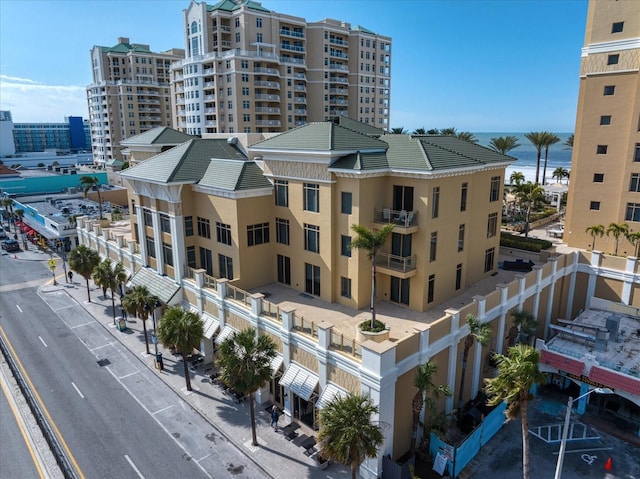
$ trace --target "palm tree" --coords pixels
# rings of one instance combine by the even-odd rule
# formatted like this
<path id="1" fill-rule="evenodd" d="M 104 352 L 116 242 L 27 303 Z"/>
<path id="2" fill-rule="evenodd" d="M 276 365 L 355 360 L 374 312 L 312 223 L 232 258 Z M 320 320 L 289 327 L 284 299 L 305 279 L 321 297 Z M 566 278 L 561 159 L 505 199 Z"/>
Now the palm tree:
<path id="1" fill-rule="evenodd" d="M 406 134 L 407 131 L 406 131 L 404 127 L 394 127 L 396 128 L 392 128 L 390 132 L 392 134 Z"/>
<path id="2" fill-rule="evenodd" d="M 512 185 L 514 184 L 518 186 L 518 185 L 522 184 L 525 180 L 525 176 L 522 172 L 518 171 L 514 171 L 510 176 L 510 181 Z"/>
<path id="3" fill-rule="evenodd" d="M 167 347 L 174 347 L 182 356 L 187 391 L 192 391 L 187 357 L 192 351 L 200 346 L 200 342 L 204 334 L 204 325 L 198 314 L 190 311 L 185 311 L 179 306 L 173 306 L 167 310 L 157 328 L 158 339 Z"/>
<path id="4" fill-rule="evenodd" d="M 595 248 L 596 242 L 596 236 L 603 237 L 603 236 L 605 232 L 605 228 L 603 225 L 597 224 L 599 225 L 593 225 L 589 227 L 586 228 L 586 233 L 590 234 L 593 238 L 591 251 L 592 249 L 592 252 Z"/>
<path id="5" fill-rule="evenodd" d="M 143 285 L 138 285 L 129 290 L 122 300 L 122 305 L 126 312 L 133 315 L 141 320 L 143 324 L 144 338 L 145 339 L 146 353 L 150 354 L 147 334 L 146 321 L 149 317 L 149 313 L 154 307 L 157 300 L 155 296 L 151 295 L 147 287 Z"/>
<path id="6" fill-rule="evenodd" d="M 379 408 L 375 406 L 368 395 L 350 393 L 345 396 L 336 396 L 321 410 L 319 415 L 320 429 L 318 435 L 318 440 L 320 447 L 319 455 L 350 467 L 352 479 L 355 479 L 359 467 L 366 458 L 372 458 L 377 456 L 378 448 L 382 445 L 384 438 L 380 425 L 372 421 L 372 416 L 379 413 Z"/>
<path id="7" fill-rule="evenodd" d="M 533 144 L 536 149 L 537 155 L 537 161 L 536 172 L 535 183 L 539 183 L 539 175 L 541 155 L 542 149 L 544 146 L 544 132 L 531 132 L 526 134 L 525 133 L 525 137 Z"/>
<path id="8" fill-rule="evenodd" d="M 565 141 L 563 144 L 564 145 L 571 149 L 573 149 L 574 138 L 574 134 L 571 134 Z"/>
<path id="9" fill-rule="evenodd" d="M 462 359 L 461 381 L 458 396 L 458 420 L 460 420 L 462 416 L 463 400 L 463 394 L 468 358 L 471 347 L 477 342 L 483 347 L 487 345 L 491 339 L 492 331 L 489 325 L 485 323 L 481 323 L 477 317 L 471 314 L 467 314 L 466 319 L 469 328 L 469 332 L 464 341 L 464 347 Z"/>
<path id="10" fill-rule="evenodd" d="M 491 138 L 490 142 L 488 146 L 495 151 L 504 155 L 505 155 L 510 151 L 521 146 L 518 142 L 518 138 L 515 136 L 505 136 L 503 137 L 497 137 Z"/>
<path id="11" fill-rule="evenodd" d="M 425 135 L 426 133 L 426 131 L 424 127 L 422 127 L 415 129 L 413 132 L 414 135 Z"/>
<path id="12" fill-rule="evenodd" d="M 384 244 L 386 240 L 394 228 L 394 224 L 386 224 L 381 230 L 376 232 L 361 225 L 354 224 L 351 228 L 357 235 L 355 239 L 348 245 L 352 249 L 361 249 L 365 251 L 368 259 L 372 262 L 372 282 L 370 308 L 371 312 L 371 328 L 375 329 L 376 313 L 375 307 L 376 293 L 376 255 L 378 251 Z"/>
<path id="13" fill-rule="evenodd" d="M 22 221 L 25 213 L 24 209 L 18 208 L 14 210 L 14 216 L 18 219 L 16 220 Z M 17 226 L 16 228 L 16 233 L 17 231 Z M 14 224 L 15 226 L 15 223 Z"/>
<path id="14" fill-rule="evenodd" d="M 429 135 L 436 135 L 440 134 L 440 130 L 437 128 L 433 128 L 426 131 L 428 132 L 425 132 Z"/>
<path id="15" fill-rule="evenodd" d="M 253 446 L 258 446 L 256 431 L 254 404 L 254 393 L 265 386 L 272 377 L 271 361 L 276 355 L 276 345 L 270 337 L 261 334 L 256 337 L 255 329 L 249 328 L 241 332 L 235 332 L 221 343 L 217 353 L 217 364 L 220 369 L 220 377 L 222 382 L 232 389 L 243 395 L 248 395 L 252 433 L 252 442 Z"/>
<path id="16" fill-rule="evenodd" d="M 86 284 L 88 297 L 88 301 L 91 302 L 90 295 L 89 280 L 95 268 L 100 262 L 100 257 L 98 253 L 84 245 L 79 245 L 70 252 L 68 258 L 70 268 L 74 271 L 82 276 L 86 280 Z"/>
<path id="17" fill-rule="evenodd" d="M 459 139 L 473 143 L 477 143 L 479 141 L 478 140 L 473 133 L 465 131 L 461 131 L 463 132 L 457 132 L 454 136 Z"/>
<path id="18" fill-rule="evenodd" d="M 98 196 L 99 209 L 100 219 L 103 219 L 103 212 L 101 195 L 100 190 L 100 184 L 99 180 L 97 176 L 81 176 L 80 179 L 80 183 L 84 188 L 84 197 L 86 198 L 90 190 L 93 190 L 97 192 Z"/>
<path id="19" fill-rule="evenodd" d="M 1 200 L 0 198 L 0 203 L 4 208 L 8 210 L 8 218 L 11 219 L 13 218 L 13 200 L 10 198 L 2 198 Z M 17 228 L 14 222 L 14 229 L 17 234 Z M 9 222 L 9 232 L 10 230 L 11 222 Z"/>
<path id="20" fill-rule="evenodd" d="M 527 344 L 529 344 L 530 340 L 537 332 L 537 319 L 531 312 L 524 310 L 516 310 L 511 312 L 511 316 L 513 320 L 513 325 L 510 329 L 508 335 L 508 347 L 514 346 L 519 335 L 527 337 Z"/>
<path id="21" fill-rule="evenodd" d="M 568 176 L 568 170 L 562 167 L 558 167 L 553 171 L 552 178 L 557 178 L 558 181 L 560 184 L 562 179 Z"/>
<path id="22" fill-rule="evenodd" d="M 637 259 L 640 253 L 640 231 L 638 232 L 629 232 L 625 234 L 626 239 L 635 247 L 635 253 L 634 255 Z"/>
<path id="23" fill-rule="evenodd" d="M 545 377 L 538 368 L 539 352 L 535 349 L 526 345 L 517 345 L 510 348 L 507 356 L 496 354 L 495 359 L 497 363 L 498 375 L 493 378 L 485 379 L 487 395 L 491 397 L 489 404 L 494 405 L 506 400 L 508 404 L 506 411 L 507 420 L 517 417 L 519 412 L 521 418 L 523 479 L 529 479 L 529 439 L 527 411 L 528 407 L 528 402 L 531 397 L 530 390 L 534 384 L 541 384 L 545 383 Z"/>
<path id="24" fill-rule="evenodd" d="M 127 279 L 127 274 L 122 263 L 113 263 L 111 259 L 107 258 L 97 265 L 92 276 L 96 285 L 101 286 L 106 294 L 106 289 L 111 290 L 112 311 L 114 322 L 116 317 L 115 310 L 115 291 L 117 287 Z"/>
<path id="25" fill-rule="evenodd" d="M 542 179 L 542 184 L 545 185 L 546 183 L 546 172 L 548 159 L 548 155 L 549 147 L 554 144 L 559 143 L 560 139 L 556 134 L 548 132 L 543 132 L 544 138 L 545 157 L 544 162 L 543 172 Z"/>
<path id="26" fill-rule="evenodd" d="M 455 136 L 457 135 L 457 131 L 455 127 L 447 127 L 449 128 L 444 128 L 439 130 L 439 134 L 441 135 L 448 136 Z"/>
<path id="27" fill-rule="evenodd" d="M 529 181 L 526 183 L 522 183 L 516 186 L 516 196 L 521 204 L 526 206 L 525 231 L 525 237 L 528 237 L 531 211 L 535 204 L 543 198 L 544 194 L 544 189 L 536 182 L 535 184 Z"/>
<path id="28" fill-rule="evenodd" d="M 614 254 L 618 255 L 619 236 L 629 234 L 629 227 L 627 223 L 615 224 L 617 223 L 611 223 L 608 227 L 606 233 L 607 236 L 613 236 L 615 240 L 615 247 Z"/>
<path id="29" fill-rule="evenodd" d="M 412 402 L 413 417 L 412 438 L 411 451 L 414 452 L 417 441 L 417 433 L 420 416 L 424 405 L 425 407 L 425 417 L 428 410 L 433 415 L 435 412 L 436 401 L 440 395 L 451 396 L 452 393 L 447 385 L 442 385 L 436 386 L 433 382 L 433 377 L 437 372 L 438 367 L 436 363 L 430 360 L 428 362 L 418 366 L 414 379 L 414 386 L 418 389 Z M 426 419 L 423 421 L 424 426 L 423 438 L 427 435 Z"/>

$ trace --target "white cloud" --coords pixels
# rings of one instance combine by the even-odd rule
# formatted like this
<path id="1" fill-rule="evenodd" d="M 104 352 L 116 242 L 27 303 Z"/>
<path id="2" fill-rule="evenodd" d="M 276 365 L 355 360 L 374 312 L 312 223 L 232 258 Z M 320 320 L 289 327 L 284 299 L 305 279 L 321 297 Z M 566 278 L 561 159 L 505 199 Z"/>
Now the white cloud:
<path id="1" fill-rule="evenodd" d="M 88 111 L 85 87 L 72 85 L 48 85 L 29 79 L 0 74 L 0 110 L 11 110 L 14 123 L 57 122 L 63 122 L 65 116 L 81 116 L 88 119 Z"/>

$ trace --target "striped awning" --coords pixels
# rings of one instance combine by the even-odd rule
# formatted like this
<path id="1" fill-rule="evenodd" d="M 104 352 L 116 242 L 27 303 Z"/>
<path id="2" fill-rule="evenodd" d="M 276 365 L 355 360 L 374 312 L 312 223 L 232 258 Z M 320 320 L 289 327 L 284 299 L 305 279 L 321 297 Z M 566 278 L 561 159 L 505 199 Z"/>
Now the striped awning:
<path id="1" fill-rule="evenodd" d="M 271 361 L 270 365 L 271 367 L 272 372 L 272 376 L 275 376 L 278 372 L 283 363 L 283 356 L 279 354 L 277 354 Z"/>
<path id="2" fill-rule="evenodd" d="M 323 390 L 316 404 L 316 408 L 320 409 L 324 408 L 328 404 L 335 398 L 339 396 L 346 396 L 348 392 L 331 383 L 327 383 L 326 387 Z"/>
<path id="3" fill-rule="evenodd" d="M 223 341 L 229 337 L 235 332 L 235 329 L 227 325 L 220 332 L 216 337 L 214 341 L 215 344 L 218 345 L 222 344 Z"/>
<path id="4" fill-rule="evenodd" d="M 307 401 L 310 399 L 319 381 L 318 376 L 299 366 L 292 362 L 287 368 L 284 375 L 279 381 L 280 385 L 287 387 L 294 393 L 303 399 Z"/>
<path id="5" fill-rule="evenodd" d="M 204 337 L 210 340 L 219 328 L 219 321 L 205 313 L 202 316 L 202 320 L 204 324 Z"/>

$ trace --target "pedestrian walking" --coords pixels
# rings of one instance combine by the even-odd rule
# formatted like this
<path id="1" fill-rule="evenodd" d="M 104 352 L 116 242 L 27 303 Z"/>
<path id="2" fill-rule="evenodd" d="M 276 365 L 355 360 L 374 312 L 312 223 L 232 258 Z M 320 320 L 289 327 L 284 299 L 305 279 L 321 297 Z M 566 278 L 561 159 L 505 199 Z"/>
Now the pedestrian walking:
<path id="1" fill-rule="evenodd" d="M 277 431 L 278 426 L 279 414 L 279 410 L 278 408 L 275 404 L 272 409 L 271 416 L 271 426 L 273 427 L 274 431 Z"/>
<path id="2" fill-rule="evenodd" d="M 73 273 L 70 269 L 70 271 L 68 271 L 67 275 L 70 283 L 73 283 Z"/>

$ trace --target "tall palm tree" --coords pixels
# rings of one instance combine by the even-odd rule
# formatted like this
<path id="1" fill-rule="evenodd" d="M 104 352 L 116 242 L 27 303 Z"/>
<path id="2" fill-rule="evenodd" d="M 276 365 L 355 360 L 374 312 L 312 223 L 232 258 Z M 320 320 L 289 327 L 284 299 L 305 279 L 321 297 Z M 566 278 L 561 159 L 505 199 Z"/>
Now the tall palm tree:
<path id="1" fill-rule="evenodd" d="M 192 391 L 187 357 L 192 351 L 200 346 L 200 342 L 204 334 L 204 325 L 198 314 L 190 311 L 185 311 L 179 306 L 173 306 L 166 311 L 157 328 L 158 339 L 167 347 L 174 347 L 182 356 L 186 386 L 188 391 Z"/>
<path id="2" fill-rule="evenodd" d="M 640 231 L 638 232 L 628 232 L 625 236 L 628 241 L 635 247 L 635 251 L 634 255 L 637 259 L 640 253 Z"/>
<path id="3" fill-rule="evenodd" d="M 539 178 L 540 162 L 541 158 L 542 150 L 544 146 L 544 132 L 531 132 L 525 134 L 525 137 L 533 144 L 536 149 L 537 156 L 536 171 L 535 183 L 539 183 Z"/>
<path id="4" fill-rule="evenodd" d="M 415 129 L 413 132 L 414 135 L 425 135 L 426 133 L 426 131 L 424 127 L 422 127 Z"/>
<path id="5" fill-rule="evenodd" d="M 145 339 L 146 353 L 150 354 L 147 334 L 146 321 L 149 317 L 149 313 L 154 308 L 157 298 L 151 294 L 146 286 L 142 285 L 138 285 L 129 290 L 122 300 L 123 306 L 126 312 L 133 315 L 141 320 L 143 324 L 144 338 Z"/>
<path id="6" fill-rule="evenodd" d="M 86 281 L 88 300 L 91 303 L 90 295 L 89 280 L 95 268 L 100 262 L 100 257 L 98 253 L 84 245 L 79 245 L 70 252 L 68 258 L 69 265 L 71 269 L 82 276 Z"/>
<path id="7" fill-rule="evenodd" d="M 460 131 L 462 132 L 457 132 L 454 136 L 459 139 L 467 141 L 472 143 L 476 143 L 479 141 L 478 140 L 473 133 L 466 131 Z"/>
<path id="8" fill-rule="evenodd" d="M 345 396 L 336 396 L 321 410 L 319 415 L 320 429 L 318 435 L 318 440 L 320 447 L 319 455 L 350 467 L 352 479 L 356 479 L 357 472 L 364 459 L 376 457 L 378 449 L 385 440 L 380 425 L 372 421 L 372 416 L 379 413 L 379 408 L 375 406 L 368 395 L 350 393 Z"/>
<path id="9" fill-rule="evenodd" d="M 394 127 L 396 128 L 392 128 L 390 131 L 391 134 L 404 134 L 407 132 L 405 128 L 403 127 Z"/>
<path id="10" fill-rule="evenodd" d="M 217 364 L 220 369 L 220 378 L 223 383 L 239 393 L 249 396 L 249 403 L 252 433 L 252 445 L 257 446 L 257 441 L 254 406 L 254 393 L 265 386 L 272 377 L 271 361 L 276 355 L 276 345 L 270 337 L 261 334 L 256 337 L 255 329 L 249 328 L 239 332 L 235 332 L 221 343 L 217 353 Z"/>
<path id="11" fill-rule="evenodd" d="M 440 130 L 437 128 L 432 128 L 426 131 L 428 132 L 425 132 L 429 135 L 436 135 L 440 134 Z"/>
<path id="12" fill-rule="evenodd" d="M 544 189 L 537 183 L 528 182 L 520 184 L 516 186 L 516 196 L 521 204 L 526 207 L 525 230 L 525 237 L 528 237 L 530 222 L 530 218 L 531 212 L 534 207 L 544 196 Z"/>
<path id="13" fill-rule="evenodd" d="M 542 184 L 545 185 L 546 183 L 546 172 L 548 160 L 548 155 L 549 147 L 554 144 L 559 143 L 560 139 L 556 134 L 548 132 L 543 132 L 545 153 L 544 163 L 542 179 Z"/>
<path id="14" fill-rule="evenodd" d="M 502 154 L 506 155 L 510 151 L 521 146 L 518 142 L 518 138 L 515 136 L 506 136 L 502 137 L 492 137 L 488 146 L 495 151 Z"/>
<path id="15" fill-rule="evenodd" d="M 557 178 L 558 182 L 560 183 L 563 178 L 567 177 L 569 171 L 562 167 L 558 167 L 553 171 L 552 178 Z"/>
<path id="16" fill-rule="evenodd" d="M 520 412 L 522 437 L 522 455 L 523 479 L 529 479 L 529 438 L 527 413 L 528 409 L 528 402 L 531 397 L 530 390 L 534 384 L 541 384 L 545 383 L 545 377 L 538 368 L 539 352 L 535 349 L 526 345 L 517 345 L 510 348 L 507 356 L 499 354 L 495 355 L 499 375 L 493 378 L 485 379 L 486 385 L 485 391 L 490 398 L 489 404 L 495 405 L 505 400 L 509 403 L 505 413 L 508 419 L 514 419 Z"/>
<path id="17" fill-rule="evenodd" d="M 439 130 L 439 134 L 441 135 L 448 136 L 456 136 L 457 134 L 457 129 L 454 127 L 447 127 L 449 128 L 444 128 Z"/>
<path id="18" fill-rule="evenodd" d="M 377 281 L 376 274 L 376 255 L 379 250 L 384 244 L 394 228 L 394 224 L 388 224 L 378 231 L 371 230 L 361 225 L 354 224 L 351 228 L 357 235 L 355 239 L 348 245 L 352 249 L 360 249 L 364 250 L 372 265 L 372 282 L 370 308 L 371 312 L 371 328 L 375 328 L 376 314 L 375 306 L 376 294 L 376 285 Z"/>
<path id="19" fill-rule="evenodd" d="M 531 338 L 535 336 L 537 329 L 537 319 L 532 313 L 526 310 L 516 310 L 511 312 L 511 316 L 513 320 L 513 326 L 510 328 L 508 336 L 508 343 L 509 347 L 514 346 L 519 335 L 523 335 L 527 337 L 528 340 L 527 345 L 531 340 Z"/>
<path id="20" fill-rule="evenodd" d="M 605 228 L 603 225 L 597 224 L 599 225 L 593 225 L 589 227 L 586 228 L 586 233 L 590 234 L 593 238 L 591 251 L 592 249 L 592 252 L 595 248 L 596 242 L 596 236 L 603 237 L 603 236 L 605 232 Z"/>
<path id="21" fill-rule="evenodd" d="M 411 451 L 415 450 L 417 442 L 417 435 L 418 425 L 420 421 L 420 415 L 425 405 L 425 417 L 427 411 L 433 415 L 435 411 L 436 402 L 440 395 L 451 396 L 452 393 L 447 385 L 442 385 L 436 386 L 433 382 L 433 377 L 437 372 L 438 367 L 436 363 L 430 360 L 428 362 L 418 366 L 414 379 L 414 386 L 418 389 L 412 402 L 413 418 Z M 427 435 L 426 418 L 422 421 L 425 425 L 423 437 Z"/>
<path id="22" fill-rule="evenodd" d="M 107 258 L 97 265 L 93 273 L 92 277 L 96 285 L 101 286 L 105 292 L 107 288 L 111 291 L 112 311 L 114 323 L 116 318 L 115 309 L 115 291 L 122 282 L 126 281 L 127 275 L 123 265 L 120 263 L 113 263 L 111 259 Z"/>
<path id="23" fill-rule="evenodd" d="M 10 198 L 4 198 L 0 199 L 0 205 L 4 207 L 8 212 L 8 218 L 11 219 L 13 218 L 13 200 Z M 14 222 L 14 229 L 17 234 L 17 228 Z M 11 221 L 9 223 L 9 230 L 10 232 Z"/>
<path id="24" fill-rule="evenodd" d="M 100 190 L 100 182 L 97 176 L 80 176 L 80 184 L 84 189 L 84 195 L 85 199 L 88 195 L 88 192 L 92 190 L 97 192 L 98 198 L 100 219 L 103 219 L 103 212 L 101 195 Z"/>
<path id="25" fill-rule="evenodd" d="M 519 185 L 525 182 L 525 176 L 522 172 L 518 171 L 513 171 L 511 175 L 510 176 L 510 180 L 511 184 Z"/>
<path id="26" fill-rule="evenodd" d="M 477 317 L 469 313 L 465 318 L 469 328 L 469 332 L 464 341 L 464 346 L 462 360 L 461 381 L 458 396 L 458 420 L 460 420 L 462 416 L 463 402 L 463 393 L 468 360 L 468 356 L 472 346 L 477 342 L 483 347 L 487 345 L 491 339 L 492 331 L 489 325 L 485 323 L 481 323 Z"/>
<path id="27" fill-rule="evenodd" d="M 14 216 L 17 220 L 22 221 L 25 213 L 24 209 L 18 208 L 14 210 Z M 15 230 L 17 233 L 17 227 L 16 225 Z"/>
<path id="28" fill-rule="evenodd" d="M 571 149 L 573 149 L 574 138 L 574 134 L 571 134 L 565 141 L 563 144 L 564 145 Z"/>
<path id="29" fill-rule="evenodd" d="M 627 223 L 622 223 L 618 224 L 614 223 L 610 223 L 606 231 L 606 236 L 613 236 L 615 240 L 615 247 L 614 254 L 618 256 L 618 252 L 619 240 L 620 236 L 625 236 L 629 231 L 629 227 Z"/>

